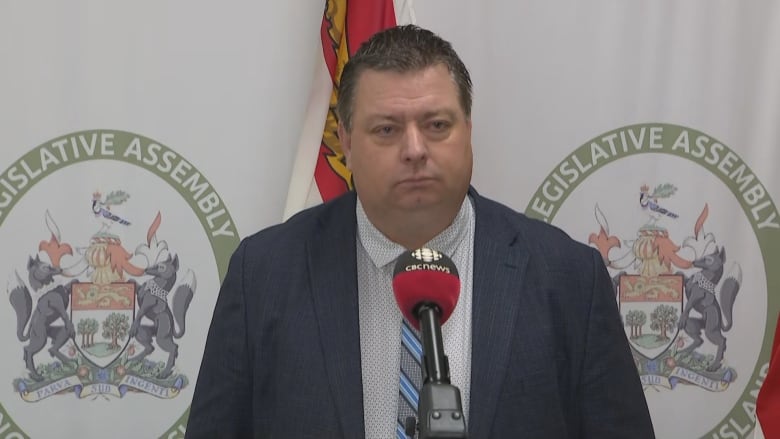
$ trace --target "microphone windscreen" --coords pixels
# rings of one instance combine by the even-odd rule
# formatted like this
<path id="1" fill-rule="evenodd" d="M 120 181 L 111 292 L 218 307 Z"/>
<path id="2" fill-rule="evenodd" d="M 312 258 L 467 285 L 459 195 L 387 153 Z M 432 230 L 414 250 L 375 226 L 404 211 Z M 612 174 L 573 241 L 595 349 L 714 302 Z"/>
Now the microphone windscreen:
<path id="1" fill-rule="evenodd" d="M 415 328 L 419 330 L 419 321 L 416 312 L 418 306 L 424 303 L 436 305 L 440 310 L 440 323 L 444 324 L 450 316 L 456 307 L 460 291 L 460 282 L 457 270 L 453 262 L 449 257 L 438 251 L 426 248 L 406 252 L 398 258 L 395 266 L 393 278 L 393 289 L 396 300 L 404 316 Z"/>

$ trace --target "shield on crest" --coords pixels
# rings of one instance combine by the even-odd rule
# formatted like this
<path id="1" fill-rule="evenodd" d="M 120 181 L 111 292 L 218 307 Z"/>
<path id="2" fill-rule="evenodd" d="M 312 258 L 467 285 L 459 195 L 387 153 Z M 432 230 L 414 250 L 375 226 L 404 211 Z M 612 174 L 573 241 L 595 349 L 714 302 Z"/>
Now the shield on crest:
<path id="1" fill-rule="evenodd" d="M 80 353 L 92 363 L 99 367 L 107 367 L 119 357 L 129 343 L 128 332 L 134 318 L 135 308 L 135 284 L 128 282 L 117 282 L 107 284 L 85 283 L 74 283 L 71 293 L 71 318 L 76 329 L 76 345 Z"/>
<path id="2" fill-rule="evenodd" d="M 678 324 L 683 308 L 683 290 L 684 280 L 682 275 L 676 274 L 665 274 L 650 276 L 624 274 L 619 277 L 618 290 L 620 312 L 628 339 L 633 349 L 648 359 L 653 360 L 666 351 L 675 340 L 679 331 Z"/>

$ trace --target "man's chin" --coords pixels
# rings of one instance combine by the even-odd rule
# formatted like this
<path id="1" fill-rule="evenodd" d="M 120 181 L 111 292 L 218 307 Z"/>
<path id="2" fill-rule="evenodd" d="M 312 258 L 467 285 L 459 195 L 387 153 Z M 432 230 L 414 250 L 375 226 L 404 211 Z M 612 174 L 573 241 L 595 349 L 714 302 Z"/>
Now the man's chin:
<path id="1" fill-rule="evenodd" d="M 442 205 L 441 197 L 432 194 L 420 193 L 409 194 L 398 201 L 397 204 L 401 210 L 411 213 L 428 211 L 436 208 Z"/>

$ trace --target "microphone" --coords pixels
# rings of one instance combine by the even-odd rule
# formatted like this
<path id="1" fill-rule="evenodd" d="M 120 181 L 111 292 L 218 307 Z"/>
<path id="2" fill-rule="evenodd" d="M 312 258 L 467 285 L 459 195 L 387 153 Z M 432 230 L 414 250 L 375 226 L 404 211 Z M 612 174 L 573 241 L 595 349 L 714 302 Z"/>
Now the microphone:
<path id="1" fill-rule="evenodd" d="M 393 289 L 396 300 L 404 316 L 421 334 L 423 349 L 422 367 L 423 383 L 419 398 L 418 411 L 420 439 L 437 438 L 467 438 L 459 388 L 451 385 L 448 360 L 444 352 L 441 330 L 441 325 L 448 320 L 457 305 L 460 289 L 460 282 L 457 270 L 452 260 L 441 252 L 427 248 L 422 248 L 406 252 L 399 257 L 394 268 Z M 414 435 L 414 424 L 407 421 L 407 434 Z"/>
<path id="2" fill-rule="evenodd" d="M 441 324 L 445 323 L 453 312 L 458 300 L 460 289 L 460 282 L 457 269 L 449 257 L 438 251 L 426 248 L 422 248 L 410 252 L 406 252 L 398 258 L 395 266 L 393 278 L 393 288 L 396 300 L 404 316 L 416 329 L 420 330 L 417 312 L 417 307 L 424 303 L 434 304 L 438 309 L 440 316 Z"/>

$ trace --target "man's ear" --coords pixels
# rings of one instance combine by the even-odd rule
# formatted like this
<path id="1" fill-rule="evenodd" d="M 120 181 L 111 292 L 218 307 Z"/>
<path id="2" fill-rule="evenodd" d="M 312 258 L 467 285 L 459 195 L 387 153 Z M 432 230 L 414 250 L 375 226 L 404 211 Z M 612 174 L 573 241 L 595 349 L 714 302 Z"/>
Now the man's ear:
<path id="1" fill-rule="evenodd" d="M 350 134 L 342 122 L 340 121 L 338 124 L 338 136 L 340 143 L 342 151 L 345 157 L 346 167 L 351 170 L 351 138 Z"/>

